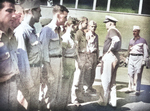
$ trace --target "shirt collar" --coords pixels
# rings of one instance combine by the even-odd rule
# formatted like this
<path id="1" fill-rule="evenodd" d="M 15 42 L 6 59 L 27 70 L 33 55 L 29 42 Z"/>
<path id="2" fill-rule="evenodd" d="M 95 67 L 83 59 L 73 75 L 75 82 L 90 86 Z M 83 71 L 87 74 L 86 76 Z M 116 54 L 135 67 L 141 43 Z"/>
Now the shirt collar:
<path id="1" fill-rule="evenodd" d="M 54 20 L 52 20 L 51 23 L 50 22 L 47 26 L 49 27 L 54 31 L 59 28 L 61 28 L 57 26 Z"/>
<path id="2" fill-rule="evenodd" d="M 23 27 L 29 30 L 31 32 L 35 31 L 35 28 L 32 27 L 24 21 L 22 21 L 21 25 L 25 26 Z"/>
<path id="3" fill-rule="evenodd" d="M 138 40 L 142 37 L 138 36 L 140 37 L 136 40 Z M 135 38 L 132 39 L 135 40 Z"/>
<path id="4" fill-rule="evenodd" d="M 13 36 L 13 31 L 10 29 L 8 29 L 8 33 L 3 32 L 5 31 L 0 30 L 0 40 L 2 38 L 3 34 L 10 38 Z"/>
<path id="5" fill-rule="evenodd" d="M 53 30 L 51 31 L 57 31 L 61 29 L 59 25 L 58 27 L 53 19 L 47 26 Z"/>

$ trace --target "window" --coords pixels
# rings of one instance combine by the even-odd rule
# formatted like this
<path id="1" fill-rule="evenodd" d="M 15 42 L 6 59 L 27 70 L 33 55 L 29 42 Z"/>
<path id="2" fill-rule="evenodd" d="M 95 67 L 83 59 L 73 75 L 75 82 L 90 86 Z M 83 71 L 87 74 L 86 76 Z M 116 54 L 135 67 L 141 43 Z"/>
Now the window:
<path id="1" fill-rule="evenodd" d="M 53 5 L 55 5 L 60 4 L 60 0 L 53 0 Z"/>
<path id="2" fill-rule="evenodd" d="M 110 11 L 121 12 L 134 13 L 138 13 L 139 1 L 140 0 L 111 0 Z"/>
<path id="3" fill-rule="evenodd" d="M 69 8 L 75 8 L 75 4 L 76 0 L 63 0 L 63 5 Z"/>
<path id="4" fill-rule="evenodd" d="M 97 0 L 96 9 L 97 10 L 102 10 L 106 11 L 107 5 L 107 0 Z"/>
<path id="5" fill-rule="evenodd" d="M 143 5 L 142 14 L 150 14 L 150 0 L 143 0 Z"/>
<path id="6" fill-rule="evenodd" d="M 78 4 L 78 8 L 85 9 L 92 9 L 93 7 L 93 0 L 79 0 Z"/>

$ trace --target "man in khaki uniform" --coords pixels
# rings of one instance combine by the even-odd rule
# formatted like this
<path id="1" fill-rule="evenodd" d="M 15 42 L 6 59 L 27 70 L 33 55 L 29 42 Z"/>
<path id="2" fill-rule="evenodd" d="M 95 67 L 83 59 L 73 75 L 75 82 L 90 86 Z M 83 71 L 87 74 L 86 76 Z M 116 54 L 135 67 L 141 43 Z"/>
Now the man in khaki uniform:
<path id="1" fill-rule="evenodd" d="M 84 79 L 85 83 L 87 86 L 87 88 L 85 92 L 88 93 L 96 93 L 96 91 L 92 86 L 94 82 L 95 76 L 95 72 L 99 55 L 98 40 L 98 36 L 95 32 L 97 27 L 96 21 L 95 23 L 93 20 L 91 20 L 88 25 L 88 32 L 86 33 L 87 45 L 87 54 L 89 63 L 86 68 L 86 71 Z"/>
<path id="2" fill-rule="evenodd" d="M 85 70 L 85 66 L 87 58 L 86 51 L 87 53 L 87 48 L 86 50 L 87 46 L 86 35 L 85 29 L 87 29 L 88 23 L 88 18 L 84 17 L 82 17 L 80 21 L 79 28 L 79 29 L 76 33 L 75 38 L 75 42 L 77 46 L 77 50 L 78 56 L 76 62 L 75 60 L 75 65 L 76 69 L 74 73 L 74 77 L 73 82 L 71 96 L 71 102 L 74 104 L 79 105 L 79 98 L 77 94 L 77 91 L 81 93 L 83 93 L 83 82 Z"/>
<path id="3" fill-rule="evenodd" d="M 17 63 L 17 43 L 12 30 L 11 30 L 13 26 L 12 27 L 14 21 L 13 17 L 15 14 L 15 6 L 14 8 L 15 1 L 13 0 L 1 0 L 0 3 L 0 41 L 0 111 L 17 111 L 18 104 L 17 99 L 17 90 L 16 77 L 19 73 L 19 71 Z"/>
<path id="4" fill-rule="evenodd" d="M 48 90 L 46 95 L 46 99 L 48 99 L 47 106 L 48 109 L 59 110 L 61 110 L 61 106 L 62 100 L 60 100 L 60 96 L 64 96 L 62 95 L 61 94 L 61 88 L 65 87 L 60 83 L 62 82 L 63 70 L 62 50 L 61 38 L 60 34 L 61 32 L 60 28 L 61 24 L 63 26 L 67 19 L 67 16 L 69 12 L 67 8 L 61 5 L 55 5 L 53 8 L 53 17 L 52 21 L 41 30 L 40 36 L 40 40 L 43 45 L 43 52 L 42 50 L 43 56 L 43 62 L 44 66 L 43 73 L 43 80 L 44 78 L 48 87 Z"/>
<path id="5" fill-rule="evenodd" d="M 21 87 L 23 90 L 23 95 L 24 94 L 28 93 L 29 90 L 29 99 L 27 100 L 29 107 L 28 105 L 29 110 L 33 111 L 39 109 L 39 89 L 40 85 L 41 69 L 42 54 L 41 51 L 41 43 L 39 42 L 39 38 L 36 34 L 36 31 L 34 25 L 35 23 L 39 22 L 39 18 L 41 17 L 40 1 L 38 0 L 25 0 L 21 6 L 23 9 L 24 14 L 24 18 L 20 25 L 16 28 L 14 32 L 19 44 L 18 45 L 18 52 L 19 52 L 18 56 L 19 62 L 18 61 L 19 67 L 20 71 L 21 69 L 20 83 L 22 87 Z M 26 90 L 23 89 L 28 89 Z"/>

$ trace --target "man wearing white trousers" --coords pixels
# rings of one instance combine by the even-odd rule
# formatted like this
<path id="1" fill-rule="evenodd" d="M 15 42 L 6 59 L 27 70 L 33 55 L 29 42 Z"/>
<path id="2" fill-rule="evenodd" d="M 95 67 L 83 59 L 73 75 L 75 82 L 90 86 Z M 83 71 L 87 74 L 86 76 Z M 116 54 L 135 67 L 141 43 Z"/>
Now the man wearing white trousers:
<path id="1" fill-rule="evenodd" d="M 121 46 L 121 35 L 117 28 L 116 27 L 116 23 L 118 20 L 113 17 L 107 15 L 104 21 L 104 22 L 106 26 L 107 32 L 107 34 L 104 45 L 103 50 L 102 64 L 101 69 L 101 77 L 102 85 L 104 93 L 104 95 L 102 97 L 103 100 L 101 101 L 100 99 L 98 103 L 105 106 L 108 104 L 109 104 L 114 107 L 116 107 L 117 104 L 116 99 L 116 73 L 118 68 L 119 62 L 119 55 L 118 51 L 120 50 Z"/>
<path id="2" fill-rule="evenodd" d="M 129 57 L 128 56 L 127 60 L 129 59 L 128 66 L 128 70 L 129 82 L 128 91 L 127 89 L 126 93 L 134 92 L 135 90 L 135 93 L 138 97 L 140 94 L 140 89 L 142 74 L 143 70 L 143 66 L 146 64 L 146 60 L 148 56 L 148 48 L 147 43 L 145 39 L 140 37 L 139 32 L 140 34 L 140 27 L 138 26 L 133 26 L 133 35 L 134 37 L 130 40 L 129 47 Z"/>

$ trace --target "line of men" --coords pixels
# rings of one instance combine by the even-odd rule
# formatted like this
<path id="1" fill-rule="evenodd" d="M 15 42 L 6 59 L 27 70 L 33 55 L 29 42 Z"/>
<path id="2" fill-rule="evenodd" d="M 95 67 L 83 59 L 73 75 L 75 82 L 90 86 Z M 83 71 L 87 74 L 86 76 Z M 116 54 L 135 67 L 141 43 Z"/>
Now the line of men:
<path id="1" fill-rule="evenodd" d="M 20 25 L 18 26 L 19 21 L 15 12 L 14 1 L 12 0 L 4 0 L 0 2 L 0 16 L 1 14 L 0 23 L 0 85 L 1 88 L 0 93 L 1 94 L 0 101 L 0 109 L 4 111 L 7 110 L 13 111 L 22 110 L 36 111 L 40 109 L 42 111 L 49 109 L 59 111 L 66 108 L 66 105 L 70 102 L 76 105 L 80 105 L 80 97 L 82 97 L 84 93 L 96 93 L 96 90 L 92 87 L 95 77 L 95 71 L 99 55 L 98 42 L 98 36 L 95 32 L 97 25 L 93 20 L 88 23 L 88 18 L 84 17 L 79 20 L 75 18 L 69 18 L 67 22 L 67 17 L 69 12 L 67 8 L 61 5 L 57 5 L 53 7 L 53 18 L 51 22 L 47 25 L 43 27 L 38 37 L 35 30 L 34 25 L 39 19 L 41 16 L 40 2 L 37 0 L 27 0 L 22 4 L 23 10 L 24 18 Z M 118 20 L 110 16 L 106 16 L 104 22 L 108 31 L 104 45 L 102 61 L 102 66 L 101 70 L 102 78 L 101 77 L 104 93 L 102 102 L 100 98 L 99 105 L 106 105 L 108 103 L 115 107 L 117 106 L 116 97 L 116 87 L 115 82 L 117 69 L 119 64 L 119 54 L 118 52 L 121 48 L 121 35 L 116 27 L 116 23 Z M 138 43 L 143 43 L 137 48 L 132 47 L 137 43 L 130 42 L 130 51 L 130 55 L 139 58 L 139 55 L 141 58 L 146 57 L 145 52 L 148 44 L 146 42 L 143 38 L 140 42 L 141 37 L 139 35 L 139 28 L 133 28 L 134 36 L 138 38 Z M 134 73 L 138 76 L 139 72 L 135 73 L 135 69 L 137 72 L 137 67 L 129 64 L 129 77 L 133 78 Z M 47 86 L 47 92 L 43 99 L 39 103 L 39 89 L 44 90 Z M 134 80 L 130 79 L 130 86 L 133 85 L 135 86 Z M 139 88 L 141 78 L 137 76 L 138 80 L 138 86 Z M 21 105 L 18 107 L 18 100 Z M 131 63 L 132 59 L 129 59 L 129 63 Z M 134 58 L 132 62 L 136 62 Z M 139 53 L 135 54 L 137 50 Z M 87 88 L 83 88 L 84 85 Z"/>

